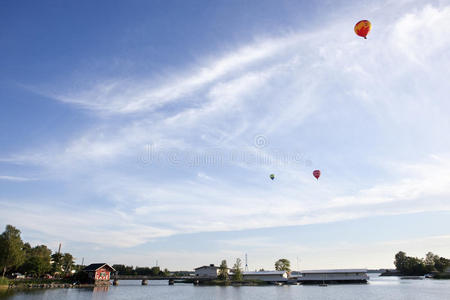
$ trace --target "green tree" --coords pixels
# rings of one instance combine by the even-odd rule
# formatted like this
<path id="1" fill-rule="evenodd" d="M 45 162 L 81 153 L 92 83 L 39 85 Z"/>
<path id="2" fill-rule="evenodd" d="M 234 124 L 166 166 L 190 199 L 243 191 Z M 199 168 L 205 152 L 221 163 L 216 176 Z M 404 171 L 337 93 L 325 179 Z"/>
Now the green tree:
<path id="1" fill-rule="evenodd" d="M 31 245 L 27 242 L 23 245 L 22 249 L 25 254 L 26 255 L 30 253 L 31 249 Z"/>
<path id="2" fill-rule="evenodd" d="M 155 266 L 151 268 L 151 275 L 154 276 L 159 276 L 161 271 L 160 267 L 159 266 Z"/>
<path id="3" fill-rule="evenodd" d="M 79 272 L 85 267 L 79 264 L 77 264 L 72 266 L 72 270 L 76 272 L 75 273 Z"/>
<path id="4" fill-rule="evenodd" d="M 435 261 L 439 259 L 439 256 L 432 253 L 433 252 L 428 252 L 426 255 L 424 262 L 427 273 L 431 272 L 436 270 L 435 265 Z"/>
<path id="5" fill-rule="evenodd" d="M 404 274 L 407 275 L 418 275 L 420 276 L 426 274 L 427 272 L 424 262 L 422 259 L 415 257 L 407 257 L 406 264 L 406 269 L 404 270 Z"/>
<path id="6" fill-rule="evenodd" d="M 222 260 L 221 265 L 219 267 L 218 279 L 223 280 L 227 280 L 229 279 L 228 274 L 228 269 L 226 260 Z"/>
<path id="7" fill-rule="evenodd" d="M 287 259 L 283 258 L 278 260 L 275 262 L 275 269 L 278 271 L 283 271 L 290 272 L 290 261 Z"/>
<path id="8" fill-rule="evenodd" d="M 435 258 L 435 267 L 438 272 L 444 272 L 446 268 L 450 266 L 450 260 L 446 258 L 442 257 L 437 257 L 439 258 Z"/>
<path id="9" fill-rule="evenodd" d="M 405 268 L 406 258 L 407 257 L 405 252 L 401 251 L 400 251 L 395 255 L 395 259 L 394 264 L 397 270 L 401 272 Z"/>
<path id="10" fill-rule="evenodd" d="M 64 253 L 62 257 L 62 261 L 61 266 L 62 264 L 62 270 L 66 273 L 70 273 L 74 264 L 74 257 L 69 253 Z"/>
<path id="11" fill-rule="evenodd" d="M 20 231 L 11 225 L 7 225 L 4 232 L 0 236 L 0 265 L 3 270 L 2 276 L 4 277 L 7 270 L 14 267 L 19 267 L 23 263 L 25 255 L 23 249 L 24 245 L 22 240 L 20 236 Z"/>
<path id="12" fill-rule="evenodd" d="M 121 264 L 115 264 L 111 266 L 116 270 L 116 272 L 121 275 L 126 275 L 126 269 L 125 265 Z"/>
<path id="13" fill-rule="evenodd" d="M 239 258 L 237 258 L 235 263 L 233 267 L 233 280 L 236 281 L 242 281 L 243 277 L 242 269 L 241 264 L 242 266 L 241 259 Z"/>
<path id="14" fill-rule="evenodd" d="M 52 270 L 51 270 L 54 275 L 59 274 L 63 271 L 62 266 L 62 262 L 63 254 L 59 253 L 61 252 L 57 252 L 51 255 L 52 266 Z"/>
<path id="15" fill-rule="evenodd" d="M 136 266 L 135 271 L 137 275 L 152 275 L 152 270 L 148 267 L 140 267 Z"/>
<path id="16" fill-rule="evenodd" d="M 48 246 L 42 245 L 38 245 L 30 250 L 30 253 L 28 254 L 24 263 L 21 267 L 21 269 L 24 273 L 36 275 L 34 276 L 39 277 L 44 274 L 49 272 L 52 266 L 50 262 L 51 256 L 51 250 L 46 247 Z"/>
<path id="17" fill-rule="evenodd" d="M 405 275 L 423 275 L 427 273 L 428 269 L 425 264 L 424 260 L 416 257 L 412 257 L 406 256 L 405 252 L 400 251 L 395 255 L 395 259 L 394 263 L 398 271 Z"/>
<path id="18" fill-rule="evenodd" d="M 424 261 L 425 265 L 429 266 L 433 266 L 434 267 L 435 260 L 439 258 L 439 256 L 432 253 L 433 252 L 428 252 L 426 255 L 426 256 Z"/>
<path id="19" fill-rule="evenodd" d="M 123 275 L 135 275 L 136 272 L 133 266 L 126 266 L 122 264 L 114 264 L 112 267 L 115 269 L 118 274 Z M 151 273 L 150 269 L 148 267 L 149 271 L 147 275 L 150 275 Z"/>
<path id="20" fill-rule="evenodd" d="M 122 274 L 124 275 L 136 275 L 136 273 L 133 266 L 125 266 L 125 273 Z"/>

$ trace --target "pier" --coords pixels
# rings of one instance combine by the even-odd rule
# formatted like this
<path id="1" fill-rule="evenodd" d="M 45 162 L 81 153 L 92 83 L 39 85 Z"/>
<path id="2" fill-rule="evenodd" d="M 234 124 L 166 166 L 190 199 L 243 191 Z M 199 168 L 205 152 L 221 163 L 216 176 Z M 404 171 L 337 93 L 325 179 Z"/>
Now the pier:
<path id="1" fill-rule="evenodd" d="M 174 285 L 175 282 L 184 283 L 193 283 L 195 286 L 201 282 L 210 281 L 214 278 L 209 277 L 185 276 L 157 276 L 135 275 L 112 275 L 111 278 L 115 286 L 119 285 L 119 281 L 126 280 L 140 280 L 142 285 L 148 285 L 148 281 L 151 280 L 155 281 L 156 280 L 160 281 L 164 280 L 168 281 L 168 285 Z"/>

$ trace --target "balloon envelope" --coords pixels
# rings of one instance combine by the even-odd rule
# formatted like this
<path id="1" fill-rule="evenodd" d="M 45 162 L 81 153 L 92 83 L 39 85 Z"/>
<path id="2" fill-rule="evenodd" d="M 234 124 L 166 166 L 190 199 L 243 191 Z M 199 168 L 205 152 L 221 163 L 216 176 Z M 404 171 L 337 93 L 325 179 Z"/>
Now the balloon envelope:
<path id="1" fill-rule="evenodd" d="M 320 170 L 314 170 L 313 172 L 313 176 L 318 180 L 321 174 Z"/>
<path id="2" fill-rule="evenodd" d="M 276 175 L 272 174 L 270 175 L 270 179 L 274 180 L 275 176 Z"/>
<path id="3" fill-rule="evenodd" d="M 365 38 L 366 40 L 366 37 L 370 31 L 371 29 L 371 25 L 370 21 L 366 20 L 362 20 L 355 24 L 354 30 L 357 35 Z"/>

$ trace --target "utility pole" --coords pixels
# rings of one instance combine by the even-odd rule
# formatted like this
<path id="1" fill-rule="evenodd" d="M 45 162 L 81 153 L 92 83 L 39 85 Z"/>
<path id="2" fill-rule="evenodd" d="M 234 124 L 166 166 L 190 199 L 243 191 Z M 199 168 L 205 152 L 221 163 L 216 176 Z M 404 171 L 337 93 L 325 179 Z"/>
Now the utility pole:
<path id="1" fill-rule="evenodd" d="M 246 252 L 245 257 L 245 271 L 248 272 L 248 257 Z"/>

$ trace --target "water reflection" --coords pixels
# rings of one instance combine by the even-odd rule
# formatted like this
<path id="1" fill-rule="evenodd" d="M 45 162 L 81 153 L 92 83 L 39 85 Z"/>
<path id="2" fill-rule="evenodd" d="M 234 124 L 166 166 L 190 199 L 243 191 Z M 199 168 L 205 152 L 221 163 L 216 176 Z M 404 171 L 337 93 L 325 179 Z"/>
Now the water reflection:
<path id="1" fill-rule="evenodd" d="M 108 292 L 109 288 L 109 286 L 98 286 L 93 288 L 93 293 L 103 293 Z"/>
<path id="2" fill-rule="evenodd" d="M 401 280 L 397 278 L 371 277 L 369 284 L 353 285 L 330 285 L 326 287 L 312 286 L 271 286 L 257 287 L 243 286 L 239 287 L 231 286 L 194 286 L 190 284 L 177 284 L 173 285 L 151 284 L 147 286 L 141 286 L 139 282 L 126 282 L 119 286 L 101 286 L 93 288 L 47 289 L 16 291 L 15 292 L 6 290 L 0 291 L 0 298 L 11 300 L 58 300 L 62 299 L 73 300 L 93 300 L 146 299 L 171 300 L 209 300 L 213 299 L 222 300 L 300 300 L 320 300 L 325 299 L 344 300 L 377 300 L 382 299 L 435 300 L 450 299 L 450 280 Z"/>
<path id="3" fill-rule="evenodd" d="M 0 288 L 0 299 L 5 299 L 13 295 L 13 291 L 12 290 Z"/>

